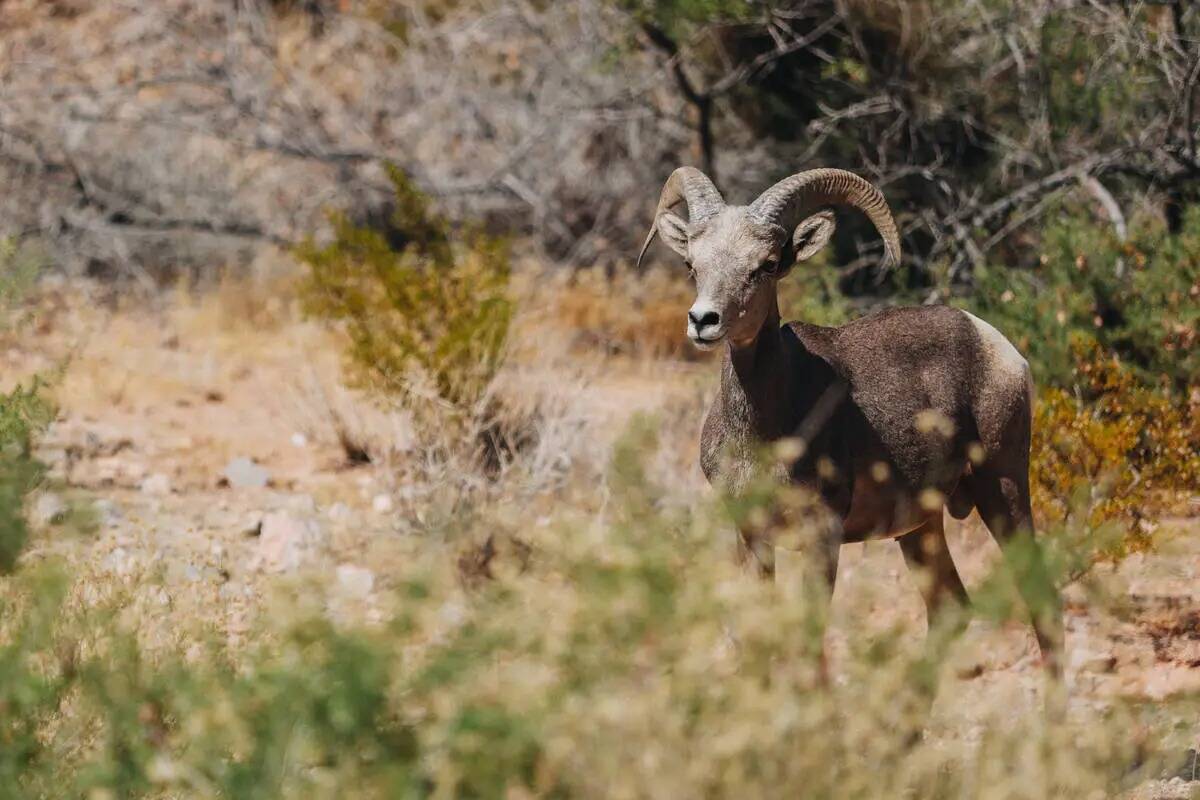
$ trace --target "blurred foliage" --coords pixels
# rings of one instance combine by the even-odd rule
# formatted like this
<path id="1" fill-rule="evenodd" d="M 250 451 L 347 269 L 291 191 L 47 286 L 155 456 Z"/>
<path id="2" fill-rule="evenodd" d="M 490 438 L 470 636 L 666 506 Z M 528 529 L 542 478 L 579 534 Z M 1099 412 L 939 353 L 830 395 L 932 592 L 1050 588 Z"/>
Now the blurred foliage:
<path id="1" fill-rule="evenodd" d="M 6 324 L 12 309 L 24 299 L 32 288 L 37 277 L 42 271 L 44 256 L 35 246 L 9 238 L 0 238 L 0 325 Z"/>
<path id="2" fill-rule="evenodd" d="M 430 384 L 437 399 L 464 413 L 475 413 L 502 359 L 513 309 L 508 293 L 510 265 L 506 242 L 472 230 L 456 240 L 447 221 L 430 210 L 428 200 L 399 168 L 390 168 L 395 204 L 389 234 L 356 225 L 343 215 L 333 214 L 334 241 L 324 246 L 308 240 L 295 251 L 310 268 L 303 291 L 307 313 L 342 324 L 350 341 L 349 360 L 354 375 L 363 386 L 389 396 L 410 395 L 423 379 Z"/>
<path id="3" fill-rule="evenodd" d="M 832 326 L 843 324 L 856 316 L 846 296 L 839 288 L 839 273 L 829 266 L 829 254 L 823 251 L 811 260 L 797 266 L 778 282 L 778 296 L 782 320 L 799 320 L 813 324 Z"/>
<path id="4" fill-rule="evenodd" d="M 1161 506 L 1162 492 L 1194 490 L 1200 483 L 1200 398 L 1174 396 L 1159 388 L 1141 385 L 1134 372 L 1092 339 L 1076 338 L 1071 351 L 1076 363 L 1073 376 L 1080 393 L 1053 386 L 1039 392 L 1035 413 L 1031 476 L 1035 509 L 1050 523 L 1074 521 L 1097 527 L 1112 520 L 1126 524 L 1128 535 L 1115 542 L 1109 554 L 1118 557 L 1133 549 L 1143 549 L 1150 544 L 1146 529 L 1137 524 Z"/>
<path id="5" fill-rule="evenodd" d="M 52 417 L 51 409 L 42 392 L 42 385 L 36 380 L 26 388 L 18 386 L 6 394 L 0 393 L 0 573 L 8 573 L 13 570 L 27 540 L 28 530 L 23 514 L 25 498 L 40 482 L 44 472 L 42 465 L 34 458 L 32 450 L 34 435 L 48 424 Z"/>
<path id="6" fill-rule="evenodd" d="M 42 382 L 36 378 L 26 386 L 18 385 L 6 393 L 0 392 L 0 574 L 7 574 L 13 570 L 28 538 L 28 529 L 23 514 L 26 498 L 41 481 L 44 470 L 33 454 L 33 438 L 53 419 L 52 409 L 44 395 Z M 39 260 L 10 240 L 0 240 L 0 314 L 6 312 L 22 299 L 32 286 L 40 267 Z"/>
<path id="7" fill-rule="evenodd" d="M 976 691 L 937 668 L 960 624 L 949 616 L 932 619 L 928 655 L 916 657 L 902 647 L 903 630 L 890 631 L 852 646 L 838 664 L 839 681 L 821 685 L 823 614 L 807 592 L 783 593 L 768 581 L 750 580 L 728 560 L 715 503 L 674 505 L 652 479 L 655 421 L 643 418 L 632 426 L 614 451 L 606 516 L 583 518 L 566 508 L 548 525 L 524 532 L 537 554 L 528 570 L 505 571 L 468 593 L 438 556 L 412 560 L 395 577 L 394 616 L 368 627 L 330 624 L 318 602 L 297 602 L 238 652 L 216 644 L 181 654 L 144 652 L 112 610 L 74 605 L 63 575 L 39 568 L 3 584 L 0 652 L 0 772 L 7 796 L 318 798 L 352 797 L 555 798 L 672 797 L 945 798 L 1092 797 L 1119 794 L 1163 763 L 1136 743 L 1129 730 L 1160 720 L 1173 701 L 1157 702 L 1151 712 L 1126 704 L 1079 708 L 1070 723 L 1012 704 L 1010 695 Z M 931 692 L 956 703 L 968 692 L 977 716 L 971 737 L 922 736 Z M 1012 610 L 983 588 L 980 609 L 1006 614 Z M 776 502 L 768 491 L 740 501 L 746 512 Z M 1045 570 L 1018 576 L 1021 581 L 1046 580 Z"/>
<path id="8" fill-rule="evenodd" d="M 686 35 L 690 26 L 718 23 L 730 23 L 748 20 L 755 16 L 760 16 L 766 4 L 747 0 L 616 0 L 617 5 L 630 13 L 638 20 L 653 24 L 673 35 Z"/>
<path id="9" fill-rule="evenodd" d="M 685 314 L 693 301 L 694 292 L 681 266 L 678 270 L 655 268 L 640 274 L 628 269 L 620 269 L 610 272 L 598 268 L 577 270 L 560 278 L 561 283 L 550 291 L 545 314 L 570 337 L 574 345 L 586 348 L 598 348 L 607 353 L 653 358 L 705 359 L 706 354 L 691 345 L 686 336 Z"/>
<path id="10" fill-rule="evenodd" d="M 1189 210 L 1180 232 L 1171 235 L 1160 222 L 1141 221 L 1133 225 L 1127 242 L 1119 242 L 1110 228 L 1070 215 L 1047 227 L 1040 262 L 1031 270 L 996 267 L 980 271 L 978 285 L 970 300 L 971 309 L 998 326 L 1030 360 L 1037 383 L 1071 388 L 1081 373 L 1074 343 L 1082 339 L 1118 356 L 1145 383 L 1167 385 L 1182 390 L 1200 380 L 1200 348 L 1196 347 L 1200 318 L 1200 207 Z"/>

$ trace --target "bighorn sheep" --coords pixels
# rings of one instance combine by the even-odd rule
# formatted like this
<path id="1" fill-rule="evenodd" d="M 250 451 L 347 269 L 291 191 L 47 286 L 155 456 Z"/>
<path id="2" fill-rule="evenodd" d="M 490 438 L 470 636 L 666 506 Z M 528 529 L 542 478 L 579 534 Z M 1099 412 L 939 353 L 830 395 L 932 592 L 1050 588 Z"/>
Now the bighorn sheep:
<path id="1" fill-rule="evenodd" d="M 897 536 L 908 565 L 928 569 L 934 580 L 922 590 L 930 608 L 947 598 L 966 601 L 966 593 L 944 541 L 943 506 L 961 520 L 975 507 L 1001 544 L 1021 530 L 1032 532 L 1029 484 L 1032 385 L 1028 363 L 997 329 L 965 311 L 945 306 L 888 309 L 833 329 L 795 321 L 781 326 L 776 283 L 797 263 L 809 259 L 830 240 L 835 224 L 830 205 L 848 206 L 864 213 L 882 236 L 888 261 L 897 262 L 901 248 L 897 228 L 881 191 L 856 174 L 837 169 L 810 169 L 779 181 L 748 206 L 730 206 L 700 170 L 685 167 L 674 170 L 662 190 L 653 224 L 638 259 L 639 266 L 656 233 L 685 260 L 696 285 L 696 300 L 687 314 L 687 336 L 702 349 L 725 344 L 719 391 L 702 427 L 701 466 L 709 482 L 740 483 L 755 467 L 755 451 L 763 444 L 798 436 L 804 451 L 785 472 L 791 481 L 811 487 L 840 521 L 840 535 L 830 538 L 828 578 L 832 589 L 839 543 Z M 1033 619 L 1046 666 L 1055 671 L 1062 631 L 1057 597 L 1048 609 L 1042 600 Z M 761 542 L 744 541 L 742 551 L 762 556 Z M 684 202 L 689 214 L 686 222 L 671 210 Z"/>

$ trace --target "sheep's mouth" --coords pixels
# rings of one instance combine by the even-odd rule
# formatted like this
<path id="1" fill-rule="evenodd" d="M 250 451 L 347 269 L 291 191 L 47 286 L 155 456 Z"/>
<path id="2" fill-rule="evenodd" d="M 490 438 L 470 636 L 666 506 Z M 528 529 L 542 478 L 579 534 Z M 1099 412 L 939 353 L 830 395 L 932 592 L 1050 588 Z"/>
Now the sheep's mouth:
<path id="1" fill-rule="evenodd" d="M 709 351 L 717 347 L 724 338 L 724 333 L 711 337 L 704 337 L 689 334 L 689 338 L 696 347 L 701 350 Z"/>

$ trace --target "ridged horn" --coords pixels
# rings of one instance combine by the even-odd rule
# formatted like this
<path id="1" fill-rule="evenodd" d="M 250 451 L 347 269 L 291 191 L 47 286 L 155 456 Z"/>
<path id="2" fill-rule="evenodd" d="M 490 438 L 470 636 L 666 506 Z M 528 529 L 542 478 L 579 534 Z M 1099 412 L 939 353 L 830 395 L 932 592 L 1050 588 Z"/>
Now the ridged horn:
<path id="1" fill-rule="evenodd" d="M 820 168 L 800 172 L 782 180 L 762 193 L 750 206 L 750 211 L 761 219 L 780 225 L 790 232 L 807 216 L 823 206 L 840 205 L 856 208 L 868 217 L 883 239 L 886 251 L 885 264 L 899 264 L 901 250 L 898 229 L 882 192 L 874 185 L 854 173 L 834 168 Z"/>
<path id="2" fill-rule="evenodd" d="M 712 181 L 703 172 L 693 167 L 679 167 L 672 172 L 663 186 L 650 230 L 641 249 L 637 261 L 637 268 L 640 269 L 645 254 L 657 234 L 659 218 L 666 212 L 682 202 L 687 202 L 689 221 L 695 222 L 713 217 L 724 205 L 724 200 Z"/>

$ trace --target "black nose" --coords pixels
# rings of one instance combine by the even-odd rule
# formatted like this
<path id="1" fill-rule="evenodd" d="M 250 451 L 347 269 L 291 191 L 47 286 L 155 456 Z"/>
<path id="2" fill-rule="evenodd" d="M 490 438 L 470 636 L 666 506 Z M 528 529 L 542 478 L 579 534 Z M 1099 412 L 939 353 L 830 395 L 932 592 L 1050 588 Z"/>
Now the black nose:
<path id="1" fill-rule="evenodd" d="M 688 317 L 698 331 L 711 326 L 717 326 L 720 322 L 720 314 L 715 311 L 707 311 L 698 315 L 689 310 Z"/>

